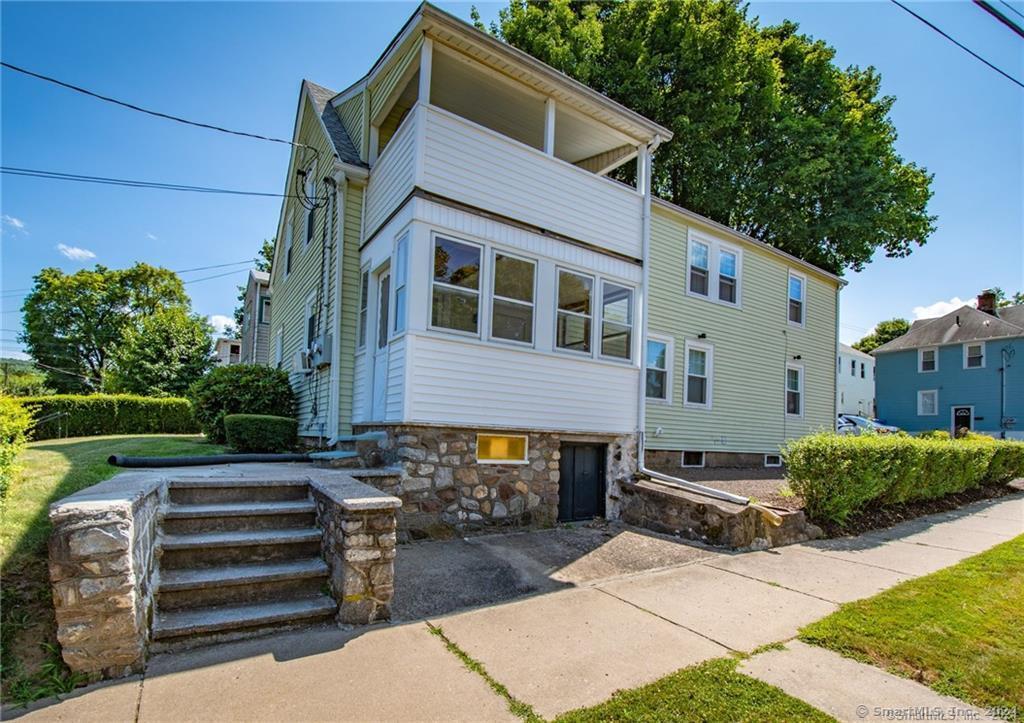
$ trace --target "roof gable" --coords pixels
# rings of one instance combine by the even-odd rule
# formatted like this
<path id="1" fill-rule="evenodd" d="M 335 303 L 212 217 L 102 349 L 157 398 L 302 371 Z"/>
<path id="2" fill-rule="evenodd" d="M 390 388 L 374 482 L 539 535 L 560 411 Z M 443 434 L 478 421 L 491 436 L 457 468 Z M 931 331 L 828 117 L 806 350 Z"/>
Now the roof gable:
<path id="1" fill-rule="evenodd" d="M 340 161 L 352 165 L 365 166 L 342 123 L 330 101 L 337 95 L 335 92 L 305 79 L 303 84 L 314 108 L 319 115 Z"/>
<path id="2" fill-rule="evenodd" d="M 965 305 L 943 316 L 920 323 L 916 322 L 907 333 L 875 349 L 874 353 L 882 353 L 1000 338 L 1024 336 L 1024 326 L 1013 323 L 1004 318 L 997 317 Z M 1015 312 L 1011 316 L 1015 317 L 1019 314 Z"/>

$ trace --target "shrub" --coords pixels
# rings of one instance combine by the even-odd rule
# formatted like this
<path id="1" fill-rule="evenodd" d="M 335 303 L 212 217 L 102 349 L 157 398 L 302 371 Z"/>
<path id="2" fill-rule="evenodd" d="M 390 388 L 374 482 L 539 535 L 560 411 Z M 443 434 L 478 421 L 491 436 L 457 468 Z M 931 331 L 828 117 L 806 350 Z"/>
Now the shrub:
<path id="1" fill-rule="evenodd" d="M 27 433 L 32 421 L 30 413 L 17 401 L 9 397 L 0 397 L 0 501 L 6 498 L 13 476 L 17 470 L 16 459 L 26 444 L 27 438 Z"/>
<path id="2" fill-rule="evenodd" d="M 222 445 L 226 440 L 224 420 L 225 415 L 242 414 L 271 415 L 285 417 L 291 416 L 294 408 L 294 395 L 286 372 L 262 365 L 240 365 L 218 367 L 192 385 L 188 394 L 192 401 L 195 415 L 204 432 L 211 441 Z"/>
<path id="3" fill-rule="evenodd" d="M 917 433 L 917 438 L 928 439 L 949 440 L 951 437 L 949 431 L 938 429 Z"/>
<path id="4" fill-rule="evenodd" d="M 957 440 L 886 435 L 844 435 L 821 433 L 790 442 L 783 451 L 789 482 L 794 491 L 804 498 L 807 511 L 813 519 L 841 524 L 852 514 L 862 509 L 869 503 L 888 505 L 936 498 L 974 488 L 984 484 L 1001 484 L 1024 475 L 1024 443 L 1000 440 L 983 436 Z"/>
<path id="5" fill-rule="evenodd" d="M 54 438 L 60 436 L 90 436 L 112 434 L 194 433 L 199 431 L 189 400 L 180 398 L 152 398 L 134 395 L 95 394 L 91 395 L 59 395 L 19 398 L 20 403 L 32 413 L 36 421 L 31 437 L 38 440 Z"/>
<path id="6" fill-rule="evenodd" d="M 233 414 L 224 416 L 224 423 L 228 445 L 239 452 L 278 452 L 290 450 L 295 447 L 297 436 L 297 420 L 293 418 L 268 415 L 246 414 Z"/>

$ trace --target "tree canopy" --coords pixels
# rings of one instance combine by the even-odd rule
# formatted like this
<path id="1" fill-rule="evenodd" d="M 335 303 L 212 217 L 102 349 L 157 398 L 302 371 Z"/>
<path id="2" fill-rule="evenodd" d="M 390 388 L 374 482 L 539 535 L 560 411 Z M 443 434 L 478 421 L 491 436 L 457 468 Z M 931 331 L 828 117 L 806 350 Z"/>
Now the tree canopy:
<path id="1" fill-rule="evenodd" d="M 189 301 L 180 279 L 173 271 L 138 263 L 127 269 L 109 269 L 100 265 L 68 275 L 56 268 L 44 268 L 34 277 L 32 290 L 26 297 L 22 308 L 24 329 L 20 336 L 29 355 L 46 370 L 48 386 L 58 391 L 70 393 L 96 391 L 101 387 L 112 353 L 121 342 L 127 331 L 141 319 L 165 308 L 189 309 Z"/>
<path id="2" fill-rule="evenodd" d="M 891 257 L 903 257 L 927 241 L 936 219 L 927 212 L 932 175 L 895 152 L 896 130 L 889 116 L 895 98 L 880 95 L 881 78 L 874 68 L 837 68 L 834 48 L 805 34 L 792 22 L 762 27 L 738 0 L 626 0 L 618 2 L 512 0 L 489 30 L 496 36 L 671 129 L 675 138 L 658 148 L 651 182 L 657 195 L 750 235 L 833 272 L 862 269 L 879 249 Z M 619 172 L 627 178 L 636 172 L 630 167 Z"/>
<path id="3" fill-rule="evenodd" d="M 851 346 L 865 353 L 869 353 L 880 346 L 909 332 L 910 324 L 906 319 L 900 318 L 879 322 L 872 333 L 867 335 Z"/>

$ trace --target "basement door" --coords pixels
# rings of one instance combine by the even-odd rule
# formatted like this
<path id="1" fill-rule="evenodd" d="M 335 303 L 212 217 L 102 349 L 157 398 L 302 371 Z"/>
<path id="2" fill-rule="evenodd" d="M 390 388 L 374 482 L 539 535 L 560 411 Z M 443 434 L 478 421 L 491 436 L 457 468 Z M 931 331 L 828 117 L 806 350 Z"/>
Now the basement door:
<path id="1" fill-rule="evenodd" d="M 606 449 L 605 445 L 563 443 L 560 448 L 559 522 L 588 520 L 605 514 L 605 463 Z"/>
<path id="2" fill-rule="evenodd" d="M 973 417 L 974 415 L 973 406 L 954 406 L 952 409 L 952 433 L 955 437 L 960 429 L 965 429 L 968 431 L 973 431 Z"/>
<path id="3" fill-rule="evenodd" d="M 386 414 L 386 400 L 389 348 L 388 343 L 390 292 L 390 273 L 386 271 L 379 275 L 377 284 L 378 296 L 376 342 L 374 346 L 372 390 L 372 407 L 371 420 L 376 421 L 384 421 Z"/>

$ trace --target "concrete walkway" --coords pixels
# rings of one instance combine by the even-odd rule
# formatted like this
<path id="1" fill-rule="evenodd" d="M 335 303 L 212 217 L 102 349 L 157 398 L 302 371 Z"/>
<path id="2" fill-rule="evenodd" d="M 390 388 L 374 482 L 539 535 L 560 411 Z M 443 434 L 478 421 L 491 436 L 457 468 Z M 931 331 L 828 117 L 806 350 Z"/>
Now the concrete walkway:
<path id="1" fill-rule="evenodd" d="M 533 557 L 522 566 L 553 580 L 549 587 L 534 588 L 530 597 L 474 609 L 433 613 L 424 620 L 346 631 L 332 629 L 309 630 L 151 658 L 145 676 L 87 689 L 64 699 L 33 704 L 24 720 L 126 721 L 401 720 L 511 720 L 505 700 L 494 693 L 480 675 L 467 669 L 429 629 L 428 622 L 479 663 L 514 696 L 546 717 L 606 700 L 616 690 L 646 684 L 680 668 L 735 651 L 749 652 L 769 642 L 788 641 L 785 650 L 767 652 L 745 661 L 742 671 L 776 685 L 843 720 L 870 720 L 876 706 L 967 706 L 871 667 L 792 641 L 799 628 L 830 613 L 842 602 L 869 596 L 907 579 L 933 572 L 1024 532 L 1024 494 L 912 521 L 860 537 L 801 544 L 764 552 L 730 554 L 680 545 L 685 557 L 670 568 L 601 576 L 621 569 L 606 566 L 609 554 L 596 547 L 570 562 Z M 436 605 L 429 598 L 408 601 L 407 612 Z M 529 540 L 513 543 L 522 554 L 536 543 Z M 506 542 L 480 542 L 494 554 Z M 457 585 L 459 569 L 449 569 L 449 586 Z M 4 710 L 4 719 L 24 711 Z M 871 707 L 862 717 L 859 705 Z"/>

